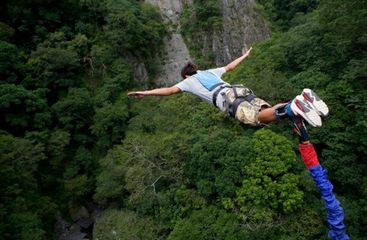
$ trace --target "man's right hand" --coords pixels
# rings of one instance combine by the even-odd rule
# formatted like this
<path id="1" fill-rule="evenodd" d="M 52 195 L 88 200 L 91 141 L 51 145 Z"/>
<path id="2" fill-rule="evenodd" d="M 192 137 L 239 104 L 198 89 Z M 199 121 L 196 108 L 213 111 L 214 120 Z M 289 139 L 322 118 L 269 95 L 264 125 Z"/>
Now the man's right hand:
<path id="1" fill-rule="evenodd" d="M 250 53 L 252 49 L 252 47 L 249 47 L 251 48 L 246 51 L 245 52 L 243 48 L 243 55 L 245 55 L 247 57 Z"/>
<path id="2" fill-rule="evenodd" d="M 131 96 L 137 98 L 142 98 L 147 95 L 145 93 L 144 91 L 138 91 L 136 92 L 130 92 L 129 91 L 128 96 Z"/>
<path id="3" fill-rule="evenodd" d="M 167 96 L 181 92 L 181 91 L 178 87 L 174 86 L 170 87 L 158 88 L 155 89 L 144 91 L 129 92 L 128 95 L 128 96 L 132 96 L 138 98 L 142 98 L 146 96 Z"/>

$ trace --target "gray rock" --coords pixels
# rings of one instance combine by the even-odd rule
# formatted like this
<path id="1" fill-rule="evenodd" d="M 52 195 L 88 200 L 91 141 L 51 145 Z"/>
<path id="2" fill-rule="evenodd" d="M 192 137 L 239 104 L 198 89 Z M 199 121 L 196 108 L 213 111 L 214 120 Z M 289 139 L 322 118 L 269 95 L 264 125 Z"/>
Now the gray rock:
<path id="1" fill-rule="evenodd" d="M 254 0 L 221 0 L 221 6 L 223 17 L 223 28 L 216 31 L 204 33 L 200 39 L 195 39 L 195 41 L 203 45 L 202 54 L 209 54 L 214 53 L 215 59 L 216 66 L 222 66 L 230 62 L 241 55 L 243 51 L 248 49 L 255 43 L 264 40 L 270 36 L 270 30 L 266 22 L 255 10 L 256 4 Z M 155 82 L 157 86 L 169 86 L 181 81 L 180 70 L 188 60 L 191 60 L 187 47 L 179 31 L 179 16 L 182 11 L 185 4 L 192 4 L 193 0 L 178 0 L 174 1 L 164 0 L 145 0 L 145 2 L 158 6 L 165 22 L 171 24 L 170 35 L 164 40 L 166 56 L 166 60 L 163 62 L 157 78 Z"/>
<path id="2" fill-rule="evenodd" d="M 76 230 L 74 231 L 70 231 L 66 239 L 69 240 L 84 240 L 87 235 L 88 234 L 80 232 L 80 230 Z"/>
<path id="3" fill-rule="evenodd" d="M 135 61 L 133 65 L 134 67 L 134 79 L 138 81 L 142 86 L 147 85 L 148 81 L 148 74 L 145 66 L 144 63 L 140 63 L 136 61 Z"/>
<path id="4" fill-rule="evenodd" d="M 89 218 L 89 213 L 87 209 L 83 206 L 79 208 L 74 208 L 70 209 L 70 215 L 73 221 L 75 222 L 79 220 L 79 219 L 88 218 Z"/>
<path id="5" fill-rule="evenodd" d="M 55 217 L 56 218 L 55 227 L 55 231 L 56 239 L 61 240 L 66 240 L 69 230 L 72 225 L 63 219 L 60 213 L 57 213 Z"/>
<path id="6" fill-rule="evenodd" d="M 264 18 L 255 11 L 256 4 L 254 0 L 221 0 L 221 6 L 223 14 L 223 29 L 213 34 L 212 39 L 212 50 L 215 54 L 216 64 L 220 66 L 228 63 L 241 55 L 243 51 L 248 49 L 255 43 L 267 39 L 270 35 L 270 29 Z"/>
<path id="7" fill-rule="evenodd" d="M 91 218 L 82 218 L 84 219 L 79 219 L 76 223 L 76 224 L 85 229 L 89 228 L 91 225 L 92 227 L 93 221 Z"/>
<path id="8" fill-rule="evenodd" d="M 164 51 L 166 55 L 161 67 L 159 70 L 157 79 L 155 81 L 156 86 L 169 86 L 174 84 L 182 80 L 180 73 L 182 67 L 191 59 L 186 45 L 179 31 L 179 18 L 185 4 L 192 4 L 192 0 L 190 1 L 185 1 L 155 0 L 146 0 L 145 2 L 158 6 L 161 12 L 162 17 L 165 23 L 169 23 L 171 27 L 169 30 L 169 36 L 164 39 Z"/>

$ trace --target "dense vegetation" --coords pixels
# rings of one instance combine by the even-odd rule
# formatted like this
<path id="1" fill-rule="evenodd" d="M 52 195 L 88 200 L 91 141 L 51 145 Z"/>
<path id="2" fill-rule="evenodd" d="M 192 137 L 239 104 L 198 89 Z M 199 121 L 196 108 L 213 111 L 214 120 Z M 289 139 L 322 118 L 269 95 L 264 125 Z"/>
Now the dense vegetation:
<path id="1" fill-rule="evenodd" d="M 260 129 L 242 125 L 194 97 L 185 94 L 164 98 L 148 98 L 138 101 L 126 98 L 126 90 L 141 87 L 133 80 L 133 61 L 143 61 L 153 77 L 165 30 L 154 7 L 131 0 L 25 1 L 5 1 L 0 11 L 0 164 L 0 239 L 49 239 L 53 237 L 54 216 L 58 211 L 67 219 L 70 208 L 93 203 L 108 208 L 95 224 L 94 238 L 102 239 L 326 239 L 325 210 L 316 188 L 297 153 L 297 141 L 288 123 L 270 125 Z M 255 46 L 250 58 L 226 78 L 229 82 L 246 84 L 260 96 L 272 103 L 292 98 L 305 87 L 313 88 L 324 98 L 332 111 L 321 129 L 310 129 L 311 138 L 317 149 L 322 165 L 327 168 L 336 193 L 345 210 L 347 230 L 352 239 L 365 239 L 367 235 L 367 178 L 365 174 L 367 167 L 367 99 L 366 95 L 367 59 L 367 2 L 354 0 L 290 1 L 262 0 L 258 9 L 270 20 L 275 31 L 271 39 Z M 203 10 L 192 24 L 205 28 L 206 10 L 213 11 L 215 19 L 207 24 L 220 24 L 215 0 L 207 9 L 204 1 L 195 1 L 195 9 Z"/>
<path id="2" fill-rule="evenodd" d="M 96 186 L 96 177 L 100 171 L 99 161 L 114 144 L 118 144 L 124 138 L 129 119 L 134 115 L 126 95 L 126 90 L 138 85 L 134 82 L 133 67 L 134 62 L 143 62 L 153 77 L 165 30 L 160 15 L 154 7 L 134 1 L 125 0 L 117 1 L 82 0 L 78 1 L 60 0 L 21 1 L 2 1 L 0 17 L 0 159 L 0 187 L 1 191 L 0 212 L 0 239 L 53 239 L 55 215 L 58 211 L 67 219 L 71 208 L 93 202 Z"/>

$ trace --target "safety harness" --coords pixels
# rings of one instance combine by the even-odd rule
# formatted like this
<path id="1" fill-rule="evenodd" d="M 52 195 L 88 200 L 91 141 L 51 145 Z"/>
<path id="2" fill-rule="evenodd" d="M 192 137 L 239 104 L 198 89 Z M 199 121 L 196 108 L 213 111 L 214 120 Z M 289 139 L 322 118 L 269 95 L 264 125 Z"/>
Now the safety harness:
<path id="1" fill-rule="evenodd" d="M 218 84 L 217 88 L 213 94 L 212 103 L 213 101 L 214 106 L 218 107 L 216 103 L 217 101 L 218 94 L 221 93 L 221 94 L 225 100 L 226 109 L 231 117 L 235 117 L 236 112 L 240 104 L 245 101 L 250 102 L 256 97 L 251 89 L 247 88 L 242 85 L 223 85 L 226 83 L 220 83 L 222 84 Z M 225 92 L 221 92 L 221 91 L 226 88 L 230 88 L 233 90 L 234 96 L 234 100 L 230 100 L 228 96 L 227 96 Z M 239 95 L 239 91 L 242 93 L 240 94 Z M 242 88 L 244 90 L 240 91 Z"/>

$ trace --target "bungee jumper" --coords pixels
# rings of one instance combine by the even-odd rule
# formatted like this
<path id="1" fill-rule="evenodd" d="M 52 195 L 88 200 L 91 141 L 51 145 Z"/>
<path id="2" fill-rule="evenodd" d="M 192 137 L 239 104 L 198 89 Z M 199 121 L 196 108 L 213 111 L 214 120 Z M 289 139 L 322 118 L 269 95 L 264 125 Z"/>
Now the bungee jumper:
<path id="1" fill-rule="evenodd" d="M 236 68 L 242 61 L 248 57 L 252 49 L 251 48 L 243 54 L 243 55 L 227 65 L 223 67 L 202 71 L 198 70 L 197 66 L 189 61 L 182 69 L 181 74 L 183 80 L 171 87 L 158 88 L 150 90 L 129 92 L 128 95 L 140 98 L 147 96 L 167 96 L 184 92 L 188 92 L 215 106 L 215 107 L 242 122 L 249 125 L 258 126 L 286 119 L 292 120 L 296 133 L 307 132 L 305 128 L 304 121 L 314 127 L 319 127 L 323 124 L 320 116 L 326 116 L 329 110 L 326 104 L 310 89 L 304 89 L 301 94 L 297 96 L 291 101 L 287 103 L 280 103 L 272 106 L 261 98 L 257 97 L 253 91 L 243 85 L 232 85 L 222 80 L 222 75 Z"/>
<path id="2" fill-rule="evenodd" d="M 313 146 L 310 142 L 308 133 L 305 122 L 314 127 L 322 127 L 322 118 L 328 115 L 329 111 L 328 107 L 325 103 L 315 92 L 310 89 L 303 89 L 302 93 L 287 103 L 280 103 L 272 106 L 262 99 L 257 97 L 252 90 L 242 85 L 231 85 L 221 79 L 222 75 L 236 68 L 242 61 L 248 57 L 252 49 L 251 47 L 248 51 L 234 61 L 223 67 L 202 71 L 198 70 L 197 66 L 189 61 L 181 70 L 182 81 L 171 87 L 158 88 L 145 91 L 137 91 L 129 92 L 128 95 L 140 98 L 147 96 L 167 96 L 183 92 L 188 92 L 215 106 L 215 107 L 242 122 L 249 125 L 258 126 L 287 119 L 293 123 L 293 131 L 298 134 L 299 140 L 299 151 L 304 162 L 321 193 L 321 196 L 324 201 L 327 212 L 327 220 L 329 227 L 329 238 L 336 240 L 349 240 L 344 223 L 344 212 L 338 201 L 332 191 L 333 187 L 327 176 L 327 172 L 320 164 L 315 150 Z"/>

